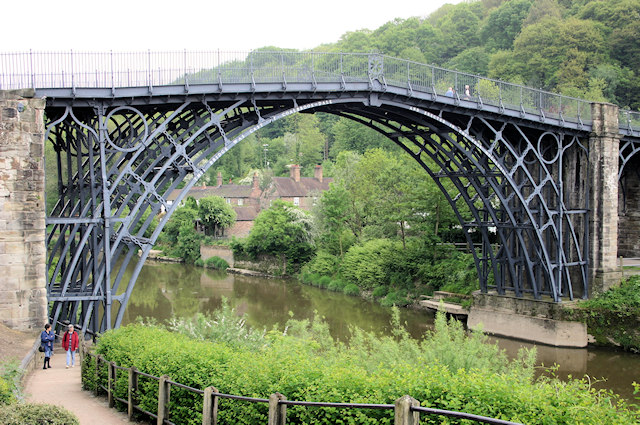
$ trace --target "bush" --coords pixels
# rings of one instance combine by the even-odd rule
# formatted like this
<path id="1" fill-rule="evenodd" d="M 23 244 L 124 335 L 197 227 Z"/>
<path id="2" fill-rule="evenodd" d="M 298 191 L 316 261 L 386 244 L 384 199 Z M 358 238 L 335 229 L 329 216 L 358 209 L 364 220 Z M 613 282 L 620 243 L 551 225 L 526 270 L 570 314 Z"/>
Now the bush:
<path id="1" fill-rule="evenodd" d="M 222 258 L 217 256 L 213 256 L 208 259 L 204 262 L 205 267 L 209 268 L 213 268 L 221 270 L 225 270 L 230 267 L 229 266 L 228 262 Z"/>
<path id="2" fill-rule="evenodd" d="M 0 422 L 4 425 L 79 425 L 80 423 L 76 416 L 72 413 L 61 407 L 45 404 L 22 403 L 12 404 L 13 405 L 0 406 Z"/>
<path id="3" fill-rule="evenodd" d="M 640 352 L 640 276 L 633 276 L 622 282 L 620 286 L 612 288 L 601 294 L 596 295 L 595 297 L 580 304 L 580 309 L 570 312 L 576 319 L 584 321 L 587 325 L 589 333 L 595 337 L 597 343 L 603 345 L 619 345 L 628 351 Z"/>
<path id="4" fill-rule="evenodd" d="M 20 380 L 22 376 L 23 371 L 20 367 L 18 361 L 11 361 L 7 362 L 3 362 L 0 366 L 0 405 L 5 404 L 9 404 L 20 398 L 23 396 L 20 384 Z"/>
<path id="5" fill-rule="evenodd" d="M 359 295 L 360 293 L 360 289 L 357 285 L 353 284 L 348 284 L 343 288 L 343 292 L 347 295 L 353 295 L 351 296 Z"/>
<path id="6" fill-rule="evenodd" d="M 314 286 L 319 286 L 319 281 L 321 278 L 320 274 L 314 273 L 309 276 L 309 283 Z"/>
<path id="7" fill-rule="evenodd" d="M 341 274 L 348 283 L 355 284 L 364 289 L 371 289 L 383 282 L 387 282 L 387 269 L 386 264 L 391 256 L 391 252 L 394 248 L 394 242 L 386 239 L 375 239 L 364 243 L 366 244 L 352 246 L 345 255 L 341 268 Z"/>
<path id="8" fill-rule="evenodd" d="M 372 296 L 375 298 L 380 298 L 385 296 L 388 292 L 388 287 L 384 286 L 379 286 L 375 287 L 372 293 Z"/>
<path id="9" fill-rule="evenodd" d="M 12 403 L 15 399 L 9 385 L 6 380 L 1 377 L 0 378 L 0 405 Z"/>
<path id="10" fill-rule="evenodd" d="M 408 294 L 406 290 L 399 290 L 397 291 L 393 291 L 388 293 L 380 302 L 381 305 L 389 307 L 394 306 L 404 306 L 408 305 L 412 302 L 407 298 Z"/>
<path id="11" fill-rule="evenodd" d="M 125 367 L 133 367 L 155 376 L 168 375 L 175 382 L 201 389 L 213 384 L 222 393 L 264 398 L 276 392 L 284 394 L 289 400 L 389 404 L 405 393 L 421 401 L 421 405 L 439 409 L 456 410 L 528 424 L 598 424 L 625 425 L 637 422 L 640 416 L 615 395 L 591 388 L 586 380 L 571 380 L 565 383 L 549 378 L 534 379 L 535 351 L 522 351 L 518 359 L 511 362 L 496 345 L 488 344 L 484 335 L 475 332 L 468 336 L 459 322 L 446 320 L 444 314 L 438 314 L 435 329 L 425 340 L 418 341 L 408 336 L 408 332 L 399 326 L 399 312 L 394 311 L 393 336 L 381 337 L 356 329 L 348 346 L 330 339 L 327 325 L 316 320 L 289 321 L 286 334 L 274 330 L 265 336 L 265 344 L 259 349 L 218 341 L 210 342 L 200 341 L 156 327 L 135 324 L 108 331 L 98 341 L 97 352 L 108 360 Z M 293 424 L 349 423 L 354 424 L 393 424 L 393 417 L 390 411 L 297 407 L 287 408 L 287 422 Z M 245 424 L 266 423 L 267 405 L 224 400 L 220 401 L 219 424 Z M 178 424 L 201 424 L 202 397 L 173 386 L 171 396 L 171 419 Z M 139 400 L 142 408 L 151 411 L 157 409 L 157 381 L 140 380 Z M 126 398 L 127 373 L 117 375 L 115 386 L 116 397 Z M 425 418 L 425 423 L 440 423 L 442 418 Z M 451 418 L 447 423 L 458 424 L 467 422 Z M 101 375 L 102 385 L 107 377 Z"/>
<path id="12" fill-rule="evenodd" d="M 204 267 L 204 261 L 200 258 L 198 259 L 194 262 L 194 264 L 195 266 L 200 267 Z"/>
<path id="13" fill-rule="evenodd" d="M 346 286 L 346 282 L 343 281 L 339 279 L 335 279 L 337 280 L 332 280 L 329 284 L 327 288 L 328 289 L 332 291 L 340 292 L 343 291 L 344 287 Z"/>
<path id="14" fill-rule="evenodd" d="M 335 274 L 338 268 L 338 258 L 331 254 L 324 251 L 318 251 L 315 256 L 310 262 L 305 265 L 305 270 L 308 272 L 321 274 L 319 275 L 331 276 Z"/>
<path id="15" fill-rule="evenodd" d="M 331 278 L 328 276 L 323 276 L 319 279 L 318 280 L 318 286 L 321 288 L 327 288 L 329 285 L 331 281 Z"/>

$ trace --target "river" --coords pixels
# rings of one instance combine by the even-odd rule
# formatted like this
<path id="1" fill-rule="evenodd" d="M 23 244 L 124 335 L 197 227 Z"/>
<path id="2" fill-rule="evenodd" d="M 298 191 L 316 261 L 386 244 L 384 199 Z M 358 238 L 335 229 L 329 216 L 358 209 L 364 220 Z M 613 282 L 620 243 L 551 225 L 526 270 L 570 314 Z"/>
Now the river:
<path id="1" fill-rule="evenodd" d="M 386 333 L 390 331 L 391 309 L 363 299 L 300 284 L 295 280 L 267 279 L 230 274 L 185 265 L 159 263 L 148 261 L 143 267 L 133 292 L 123 320 L 123 325 L 135 321 L 137 317 L 151 317 L 162 322 L 173 316 L 191 316 L 198 312 L 206 313 L 216 310 L 221 306 L 223 297 L 240 313 L 246 314 L 248 324 L 254 327 L 271 329 L 276 324 L 282 330 L 284 323 L 292 316 L 297 319 L 311 318 L 315 313 L 325 319 L 333 336 L 342 340 L 348 339 L 350 327 L 355 326 L 367 331 Z M 640 382 L 640 355 L 603 348 L 569 349 L 538 345 L 538 362 L 543 366 L 559 365 L 557 374 L 560 378 L 589 376 L 596 387 L 610 389 L 628 400 L 633 400 L 632 381 Z M 419 338 L 432 327 L 434 316 L 431 312 L 406 309 L 400 309 L 401 318 L 412 337 Z M 521 346 L 530 347 L 534 345 L 504 338 L 491 338 L 513 358 Z"/>

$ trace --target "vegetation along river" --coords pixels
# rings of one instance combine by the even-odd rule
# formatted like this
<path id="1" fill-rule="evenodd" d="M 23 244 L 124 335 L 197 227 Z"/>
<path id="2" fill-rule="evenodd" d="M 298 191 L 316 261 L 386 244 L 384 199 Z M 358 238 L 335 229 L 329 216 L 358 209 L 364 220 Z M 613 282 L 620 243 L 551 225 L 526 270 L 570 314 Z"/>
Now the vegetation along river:
<path id="1" fill-rule="evenodd" d="M 237 312 L 246 314 L 248 324 L 253 327 L 271 329 L 275 324 L 282 330 L 291 313 L 295 319 L 311 318 L 315 312 L 325 318 L 334 337 L 342 340 L 349 339 L 349 327 L 356 326 L 367 331 L 386 333 L 390 332 L 391 309 L 359 298 L 299 284 L 296 280 L 268 279 L 237 275 L 178 264 L 149 262 L 144 265 L 133 292 L 123 322 L 125 324 L 135 321 L 137 317 L 150 317 L 162 322 L 173 316 L 191 316 L 198 312 L 205 314 L 220 308 L 224 296 Z M 600 348 L 574 349 L 557 348 L 538 345 L 538 362 L 547 366 L 560 365 L 556 373 L 560 377 L 572 376 L 578 378 L 588 374 L 597 388 L 608 388 L 629 400 L 633 400 L 632 381 L 640 382 L 640 355 Z M 401 319 L 413 337 L 420 338 L 432 325 L 434 316 L 431 312 L 406 309 L 401 309 Z M 512 358 L 520 347 L 533 345 L 508 339 L 493 338 Z"/>

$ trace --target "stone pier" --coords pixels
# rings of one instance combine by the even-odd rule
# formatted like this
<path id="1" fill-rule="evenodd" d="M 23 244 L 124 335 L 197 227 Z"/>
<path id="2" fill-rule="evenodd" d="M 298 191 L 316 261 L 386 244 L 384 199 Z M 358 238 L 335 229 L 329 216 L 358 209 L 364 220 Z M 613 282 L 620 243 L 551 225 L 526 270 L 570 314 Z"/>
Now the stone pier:
<path id="1" fill-rule="evenodd" d="M 618 187 L 619 153 L 620 139 L 618 119 L 618 107 L 612 104 L 592 103 L 592 131 L 589 141 L 589 176 L 591 181 L 589 197 L 589 206 L 591 211 L 589 227 L 590 261 L 590 297 L 620 283 L 622 275 L 617 262 L 618 246 Z"/>
<path id="2" fill-rule="evenodd" d="M 12 91 L 0 91 L 0 322 L 11 328 L 19 330 L 40 329 L 47 320 L 45 261 L 44 150 L 44 99 L 35 99 L 33 90 Z"/>

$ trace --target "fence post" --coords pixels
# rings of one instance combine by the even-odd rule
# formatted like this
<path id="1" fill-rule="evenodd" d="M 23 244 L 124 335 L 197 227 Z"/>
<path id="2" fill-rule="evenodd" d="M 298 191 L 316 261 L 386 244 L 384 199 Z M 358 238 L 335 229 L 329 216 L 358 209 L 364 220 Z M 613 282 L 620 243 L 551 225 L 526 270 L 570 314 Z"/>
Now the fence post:
<path id="1" fill-rule="evenodd" d="M 212 394 L 219 392 L 215 387 L 210 386 L 210 387 L 205 388 L 204 392 L 203 409 L 203 416 L 202 425 L 217 425 L 218 401 L 220 399 Z"/>
<path id="2" fill-rule="evenodd" d="M 113 408 L 115 404 L 114 393 L 116 375 L 115 362 L 109 362 L 108 365 L 108 403 L 110 408 Z"/>
<path id="3" fill-rule="evenodd" d="M 168 404 L 170 399 L 170 395 L 169 376 L 165 375 L 160 377 L 158 394 L 158 400 L 157 425 L 163 425 L 164 420 L 168 418 Z"/>
<path id="4" fill-rule="evenodd" d="M 100 356 L 96 354 L 95 359 L 95 395 L 98 396 L 99 392 L 99 372 Z"/>
<path id="5" fill-rule="evenodd" d="M 419 406 L 419 402 L 411 397 L 407 395 L 395 400 L 394 417 L 394 425 L 419 425 L 419 412 L 411 412 L 411 406 Z"/>
<path id="6" fill-rule="evenodd" d="M 136 367 L 131 367 L 128 372 L 128 419 L 132 420 L 134 412 L 134 405 L 136 401 L 136 396 L 138 388 L 138 376 Z"/>
<path id="7" fill-rule="evenodd" d="M 269 401 L 268 425 L 286 425 L 286 405 L 280 405 L 279 402 L 281 400 L 286 400 L 285 396 L 279 393 L 270 394 Z"/>

